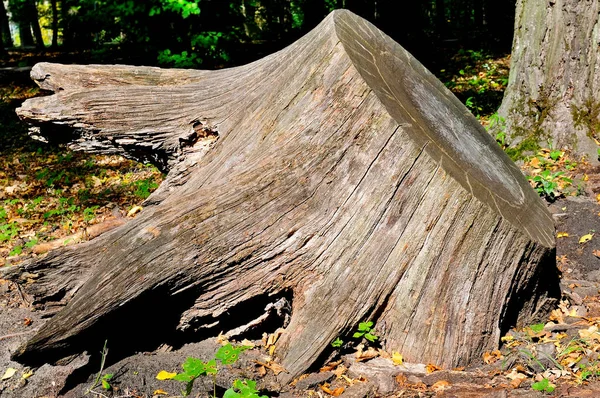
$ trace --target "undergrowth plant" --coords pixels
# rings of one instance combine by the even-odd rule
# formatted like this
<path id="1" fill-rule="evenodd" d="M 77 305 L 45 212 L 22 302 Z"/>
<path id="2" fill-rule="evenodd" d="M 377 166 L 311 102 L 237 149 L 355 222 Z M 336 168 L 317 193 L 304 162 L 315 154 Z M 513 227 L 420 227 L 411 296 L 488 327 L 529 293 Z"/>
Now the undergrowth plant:
<path id="1" fill-rule="evenodd" d="M 213 398 L 216 398 L 216 376 L 218 372 L 217 360 L 223 365 L 229 365 L 234 363 L 239 359 L 239 355 L 244 351 L 252 347 L 246 346 L 234 346 L 229 343 L 220 347 L 213 358 L 206 362 L 196 358 L 188 357 L 182 365 L 183 372 L 179 373 L 171 373 L 164 371 L 159 372 L 156 379 L 163 380 L 171 379 L 186 383 L 185 390 L 182 391 L 182 395 L 187 396 L 191 393 L 194 381 L 199 377 L 208 375 L 212 376 L 213 384 Z M 232 387 L 225 392 L 224 398 L 268 398 L 265 396 L 259 396 L 256 387 L 256 382 L 249 380 L 235 380 Z"/>

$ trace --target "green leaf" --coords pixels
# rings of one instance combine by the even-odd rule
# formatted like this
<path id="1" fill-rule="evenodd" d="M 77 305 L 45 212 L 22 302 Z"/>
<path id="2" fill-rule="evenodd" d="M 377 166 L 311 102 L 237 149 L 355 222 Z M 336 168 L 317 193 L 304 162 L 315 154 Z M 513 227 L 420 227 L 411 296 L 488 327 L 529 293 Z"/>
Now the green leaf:
<path id="1" fill-rule="evenodd" d="M 341 347 L 343 344 L 343 340 L 342 340 L 338 337 L 331 343 L 332 347 L 337 348 Z"/>
<path id="2" fill-rule="evenodd" d="M 215 358 L 220 360 L 225 365 L 234 363 L 238 360 L 240 353 L 250 348 L 250 347 L 246 346 L 242 346 L 234 347 L 229 343 L 221 347 L 220 347 L 215 356 Z"/>
<path id="3" fill-rule="evenodd" d="M 536 390 L 537 391 L 541 391 L 545 392 L 550 393 L 554 391 L 555 387 L 550 385 L 550 383 L 548 379 L 545 378 L 540 381 L 533 384 L 532 385 L 532 389 Z"/>
<path id="4" fill-rule="evenodd" d="M 358 330 L 359 331 L 366 332 L 370 331 L 373 325 L 373 322 L 371 321 L 367 321 L 369 322 L 363 322 L 359 323 Z"/>
<path id="5" fill-rule="evenodd" d="M 364 336 L 367 340 L 371 342 L 375 342 L 378 338 L 379 337 L 375 335 L 370 333 L 366 333 Z"/>
<path id="6" fill-rule="evenodd" d="M 205 364 L 205 370 L 206 374 L 213 374 L 213 375 L 217 374 L 217 369 L 216 360 L 214 359 L 212 359 Z"/>
<path id="7" fill-rule="evenodd" d="M 182 366 L 185 372 L 186 373 L 194 378 L 202 375 L 206 373 L 206 364 L 199 359 L 191 357 L 188 357 Z"/>
<path id="8" fill-rule="evenodd" d="M 194 380 L 195 378 L 195 377 L 187 373 L 181 373 L 176 375 L 171 379 L 174 380 L 186 382 L 190 382 Z"/>
<path id="9" fill-rule="evenodd" d="M 534 324 L 528 327 L 535 333 L 539 333 L 543 331 L 544 329 L 544 324 L 542 323 L 538 323 L 540 324 Z"/>
<path id="10" fill-rule="evenodd" d="M 356 332 L 353 334 L 353 338 L 360 338 L 366 333 L 362 332 Z"/>
<path id="11" fill-rule="evenodd" d="M 235 392 L 233 388 L 229 388 L 231 389 L 226 390 L 223 396 L 223 398 L 238 398 L 242 396 L 239 393 Z"/>

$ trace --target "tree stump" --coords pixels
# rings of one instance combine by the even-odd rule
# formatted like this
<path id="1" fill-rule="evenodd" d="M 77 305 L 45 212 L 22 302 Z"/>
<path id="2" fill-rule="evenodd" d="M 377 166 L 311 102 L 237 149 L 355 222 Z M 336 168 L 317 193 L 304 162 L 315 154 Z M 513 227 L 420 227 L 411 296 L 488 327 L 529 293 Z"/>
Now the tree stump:
<path id="1" fill-rule="evenodd" d="M 546 207 L 514 165 L 465 107 L 429 72 L 405 50 L 374 26 L 348 11 L 337 10 L 304 37 L 279 52 L 244 66 L 217 71 L 167 70 L 149 67 L 37 64 L 31 76 L 54 95 L 27 100 L 17 112 L 45 138 L 68 140 L 73 148 L 98 153 L 115 153 L 151 161 L 169 172 L 167 178 L 136 219 L 89 242 L 51 252 L 47 257 L 7 271 L 7 277 L 19 279 L 41 309 L 51 303 L 56 313 L 13 357 L 22 362 L 50 361 L 103 340 L 117 319 L 154 324 L 125 342 L 135 348 L 141 334 L 153 334 L 156 324 L 175 319 L 179 330 L 216 333 L 233 329 L 263 315 L 265 303 L 291 299 L 291 315 L 275 351 L 287 371 L 282 381 L 298 376 L 329 350 L 333 339 L 352 334 L 360 321 L 373 320 L 384 349 L 402 352 L 407 361 L 435 363 L 445 367 L 463 366 L 499 345 L 501 334 L 517 323 L 527 323 L 548 311 L 559 295 L 554 253 L 554 226 Z"/>

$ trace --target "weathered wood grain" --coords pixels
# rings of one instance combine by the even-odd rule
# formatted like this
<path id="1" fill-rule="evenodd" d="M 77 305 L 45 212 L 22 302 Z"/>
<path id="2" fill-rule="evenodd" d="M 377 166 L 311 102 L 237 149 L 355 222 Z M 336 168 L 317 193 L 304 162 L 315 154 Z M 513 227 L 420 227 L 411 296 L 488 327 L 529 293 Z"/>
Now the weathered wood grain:
<path id="1" fill-rule="evenodd" d="M 329 15 L 317 28 L 284 50 L 249 65 L 218 71 L 173 71 L 142 67 L 37 65 L 31 73 L 41 85 L 56 91 L 52 96 L 27 101 L 18 112 L 21 117 L 42 127 L 41 134 L 53 134 L 48 125 L 75 128 L 73 144 L 77 149 L 115 152 L 138 158 L 141 151 L 169 171 L 166 184 L 137 218 L 123 226 L 85 244 L 50 253 L 48 257 L 10 272 L 14 279 L 24 270 L 38 278 L 26 288 L 40 306 L 50 299 L 66 304 L 14 357 L 24 362 L 56 357 L 81 348 L 81 336 L 89 336 L 112 314 L 159 295 L 164 302 L 190 293 L 195 299 L 181 315 L 179 328 L 190 330 L 211 325 L 216 332 L 238 306 L 254 298 L 293 293 L 291 319 L 276 351 L 287 371 L 284 382 L 308 369 L 336 337 L 352 332 L 361 320 L 374 320 L 385 349 L 402 352 L 408 361 L 431 362 L 447 367 L 464 365 L 497 346 L 502 332 L 515 323 L 528 322 L 547 311 L 558 295 L 552 217 L 516 167 L 453 95 L 407 52 L 371 24 L 343 9 Z"/>

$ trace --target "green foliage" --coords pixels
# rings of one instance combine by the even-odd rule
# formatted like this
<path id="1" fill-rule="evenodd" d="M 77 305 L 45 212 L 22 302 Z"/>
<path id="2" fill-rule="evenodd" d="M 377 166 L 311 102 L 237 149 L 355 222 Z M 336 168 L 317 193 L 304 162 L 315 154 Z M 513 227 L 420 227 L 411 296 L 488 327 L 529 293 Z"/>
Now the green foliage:
<path id="1" fill-rule="evenodd" d="M 572 183 L 572 180 L 564 176 L 564 172 L 561 171 L 557 172 L 552 172 L 549 170 L 544 170 L 537 175 L 528 177 L 534 184 L 534 188 L 539 195 L 544 197 L 552 201 L 556 199 L 560 194 L 558 188 L 561 181 L 569 183 Z"/>
<path id="2" fill-rule="evenodd" d="M 109 384 L 109 380 L 111 380 L 114 375 L 115 374 L 104 374 L 101 379 L 102 388 L 107 391 L 112 389 L 112 387 L 110 383 Z"/>
<path id="3" fill-rule="evenodd" d="M 366 321 L 368 322 L 363 322 L 359 323 L 358 330 L 358 331 L 353 334 L 353 338 L 363 338 L 363 337 L 368 341 L 372 343 L 374 343 L 377 339 L 378 341 L 378 336 L 372 333 L 372 329 L 373 323 L 372 321 Z"/>
<path id="4" fill-rule="evenodd" d="M 142 199 L 146 199 L 154 189 L 158 188 L 158 184 L 151 178 L 136 181 L 134 184 L 136 188 L 134 194 Z"/>
<path id="5" fill-rule="evenodd" d="M 251 380 L 247 380 L 241 381 L 236 379 L 233 383 L 233 387 L 227 390 L 224 394 L 223 398 L 268 398 L 264 395 L 259 395 L 259 392 L 256 388 L 256 382 Z"/>
<path id="6" fill-rule="evenodd" d="M 103 348 L 101 352 L 100 351 L 101 357 L 100 369 L 92 385 L 86 390 L 85 395 L 91 392 L 100 384 L 104 390 L 111 390 L 112 386 L 109 381 L 113 378 L 114 374 L 103 374 L 103 372 L 108 352 L 107 344 L 107 340 L 105 340 Z"/>
<path id="7" fill-rule="evenodd" d="M 171 374 L 168 378 L 186 383 L 186 387 L 182 394 L 187 397 L 192 391 L 194 381 L 200 376 L 213 375 L 213 384 L 216 384 L 215 377 L 218 372 L 217 359 L 224 365 L 229 365 L 234 363 L 239 359 L 239 355 L 244 351 L 251 348 L 247 346 L 234 346 L 229 343 L 220 347 L 216 353 L 214 358 L 206 362 L 196 358 L 188 357 L 182 365 L 184 371 L 175 375 Z M 236 381 L 230 394 L 238 394 L 229 396 L 234 397 L 259 397 L 256 395 L 251 395 L 258 393 L 255 389 L 256 383 L 249 380 L 242 382 Z"/>
<path id="8" fill-rule="evenodd" d="M 529 326 L 532 332 L 537 333 L 539 333 L 543 331 L 545 325 L 542 323 L 538 323 L 540 324 L 534 324 Z"/>
<path id="9" fill-rule="evenodd" d="M 555 389 L 556 388 L 552 385 L 551 385 L 548 379 L 545 378 L 540 381 L 532 384 L 532 389 L 539 391 L 548 393 L 552 393 Z"/>
<path id="10" fill-rule="evenodd" d="M 238 360 L 240 353 L 250 348 L 251 347 L 245 346 L 239 346 L 235 347 L 230 344 L 225 345 L 220 347 L 215 356 L 215 358 L 221 361 L 225 365 L 234 363 Z"/>
<path id="11" fill-rule="evenodd" d="M 331 344 L 332 347 L 337 348 L 341 347 L 342 346 L 344 342 L 338 336 Z"/>

